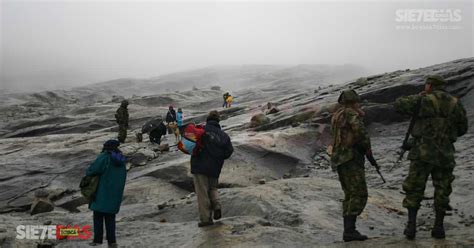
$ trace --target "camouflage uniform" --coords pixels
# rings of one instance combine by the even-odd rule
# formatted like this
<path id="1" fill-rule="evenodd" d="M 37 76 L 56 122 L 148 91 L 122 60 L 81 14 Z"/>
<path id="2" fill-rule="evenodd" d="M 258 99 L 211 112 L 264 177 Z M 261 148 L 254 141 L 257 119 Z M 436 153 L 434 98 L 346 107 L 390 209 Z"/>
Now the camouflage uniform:
<path id="1" fill-rule="evenodd" d="M 340 182 L 345 195 L 343 203 L 343 216 L 355 215 L 359 215 L 365 207 L 368 198 L 367 187 L 365 179 L 365 170 L 364 166 L 365 160 L 365 153 L 370 147 L 370 140 L 368 136 L 362 119 L 358 112 L 351 108 L 344 106 L 335 113 L 332 119 L 331 124 L 332 133 L 334 138 L 334 144 L 331 158 L 332 166 L 337 167 Z"/>
<path id="2" fill-rule="evenodd" d="M 406 193 L 406 196 L 403 202 L 403 207 L 418 209 L 424 194 L 425 185 L 429 175 L 431 174 L 435 189 L 434 200 L 435 209 L 444 210 L 448 209 L 449 199 L 452 190 L 451 184 L 454 179 L 453 173 L 453 169 L 455 165 L 454 155 L 455 149 L 453 145 L 457 138 L 467 132 L 467 122 L 466 113 L 459 100 L 446 92 L 440 84 L 431 92 L 425 95 L 415 95 L 403 97 L 396 100 L 395 104 L 395 108 L 398 112 L 412 115 L 415 111 L 418 101 L 420 101 L 419 112 L 411 134 L 413 138 L 412 145 L 408 157 L 411 162 L 409 173 L 403 184 L 403 188 Z"/>
<path id="3" fill-rule="evenodd" d="M 127 106 L 128 106 L 128 101 L 124 100 L 125 101 L 122 101 L 121 105 L 117 110 L 115 116 L 117 122 L 119 126 L 118 139 L 121 143 L 124 143 L 127 136 L 127 132 L 129 117 Z"/>
<path id="4" fill-rule="evenodd" d="M 449 197 L 452 191 L 451 183 L 454 179 L 453 171 L 455 164 L 454 155 L 455 149 L 453 145 L 457 138 L 466 133 L 468 124 L 465 110 L 457 98 L 452 96 L 443 89 L 446 83 L 440 76 L 430 76 L 425 83 L 432 88 L 427 92 L 422 94 L 403 97 L 397 99 L 394 106 L 397 111 L 404 114 L 413 115 L 417 112 L 414 125 L 411 131 L 410 150 L 408 157 L 411 162 L 408 174 L 403 184 L 403 190 L 407 193 L 402 205 L 408 209 L 408 221 L 404 233 L 408 239 L 414 239 L 416 235 L 416 221 L 417 211 L 420 207 L 428 177 L 431 175 L 435 190 L 434 195 L 434 203 L 436 216 L 434 226 L 431 233 L 433 238 L 445 238 L 445 233 L 443 224 L 445 212 L 449 207 Z"/>
<path id="5" fill-rule="evenodd" d="M 338 101 L 344 106 L 337 110 L 331 119 L 331 130 L 333 138 L 333 144 L 331 154 L 331 166 L 337 169 L 338 176 L 345 196 L 343 202 L 344 232 L 343 237 L 344 241 L 361 240 L 367 239 L 367 236 L 360 234 L 355 228 L 356 217 L 361 214 L 366 205 L 368 196 L 364 165 L 366 152 L 370 149 L 370 140 L 365 128 L 362 118 L 362 113 L 352 106 L 352 104 L 360 101 L 359 96 L 353 90 L 343 91 Z"/>

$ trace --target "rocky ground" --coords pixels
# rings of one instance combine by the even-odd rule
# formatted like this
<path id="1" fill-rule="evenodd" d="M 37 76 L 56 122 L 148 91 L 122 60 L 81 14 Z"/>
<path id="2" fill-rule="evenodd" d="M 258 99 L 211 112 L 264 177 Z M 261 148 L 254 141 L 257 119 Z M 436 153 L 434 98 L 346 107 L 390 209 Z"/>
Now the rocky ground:
<path id="1" fill-rule="evenodd" d="M 129 158 L 127 182 L 122 208 L 117 217 L 118 243 L 125 247 L 365 247 L 474 247 L 474 185 L 472 180 L 474 169 L 474 149 L 472 124 L 474 109 L 474 58 L 468 58 L 414 70 L 403 70 L 355 79 L 347 83 L 322 86 L 295 87 L 289 82 L 283 85 L 280 81 L 233 93 L 236 103 L 231 109 L 220 109 L 223 92 L 218 88 L 143 96 L 130 97 L 131 128 L 128 140 L 121 148 Z M 101 92 L 91 96 L 83 92 L 70 91 L 66 92 L 45 92 L 27 95 L 3 96 L 0 114 L 0 247 L 36 247 L 39 242 L 15 239 L 16 225 L 69 224 L 92 225 L 92 216 L 78 190 L 79 182 L 89 164 L 97 155 L 104 141 L 117 136 L 113 115 L 121 99 Z M 432 204 L 433 188 L 429 182 L 419 217 L 417 241 L 407 241 L 401 236 L 407 213 L 401 205 L 403 194 L 401 184 L 407 172 L 408 161 L 390 171 L 396 159 L 396 153 L 408 124 L 407 118 L 394 113 L 391 103 L 399 96 L 418 92 L 422 87 L 424 76 L 433 73 L 440 74 L 449 80 L 448 90 L 459 97 L 468 111 L 471 127 L 468 134 L 457 141 L 457 164 L 451 204 L 453 208 L 446 219 L 447 239 L 442 241 L 431 240 L 429 231 L 433 223 Z M 223 206 L 223 218 L 211 227 L 197 228 L 197 207 L 190 172 L 189 157 L 176 149 L 174 136 L 167 136 L 165 142 L 171 145 L 170 151 L 163 151 L 148 142 L 137 143 L 134 134 L 146 120 L 153 116 L 164 115 L 169 103 L 183 108 L 187 122 L 202 122 L 210 109 L 218 109 L 224 117 L 222 125 L 232 138 L 236 152 L 225 164 L 220 180 L 219 190 Z M 357 90 L 362 96 L 367 114 L 366 122 L 371 133 L 374 153 L 388 182 L 383 184 L 373 168 L 367 165 L 366 172 L 369 188 L 369 202 L 358 223 L 359 229 L 372 238 L 366 242 L 341 243 L 342 230 L 341 205 L 343 194 L 335 173 L 331 171 L 325 149 L 330 139 L 328 121 L 336 106 L 336 99 L 341 90 L 349 86 Z M 87 241 L 58 241 L 48 240 L 43 243 L 59 247 L 87 247 Z M 45 208 L 33 210 L 43 212 L 31 215 L 32 203 L 41 198 L 55 206 L 53 210 Z"/>

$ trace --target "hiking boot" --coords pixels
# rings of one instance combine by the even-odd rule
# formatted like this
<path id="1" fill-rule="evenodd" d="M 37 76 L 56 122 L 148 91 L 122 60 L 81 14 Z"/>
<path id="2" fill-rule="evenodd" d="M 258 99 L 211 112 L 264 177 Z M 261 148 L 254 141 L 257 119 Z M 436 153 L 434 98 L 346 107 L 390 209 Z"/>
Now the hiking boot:
<path id="1" fill-rule="evenodd" d="M 404 231 L 404 234 L 408 240 L 414 240 L 416 236 L 416 225 L 417 209 L 411 208 L 409 208 L 408 211 L 408 221 L 406 227 Z"/>
<path id="2" fill-rule="evenodd" d="M 208 221 L 210 222 L 200 222 L 198 223 L 198 227 L 204 227 L 213 225 L 215 223 L 212 221 Z"/>
<path id="3" fill-rule="evenodd" d="M 118 246 L 118 244 L 116 243 L 109 243 L 108 246 L 108 248 L 117 248 Z"/>
<path id="4" fill-rule="evenodd" d="M 219 220 L 221 217 L 222 216 L 221 209 L 215 209 L 214 212 L 213 216 L 214 220 Z"/>
<path id="5" fill-rule="evenodd" d="M 92 242 L 88 244 L 90 245 L 88 246 L 100 246 L 103 244 L 101 243 Z"/>
<path id="6" fill-rule="evenodd" d="M 436 213 L 435 222 L 433 228 L 431 232 L 431 236 L 434 238 L 439 239 L 444 239 L 445 237 L 445 233 L 444 226 L 443 222 L 444 222 L 445 211 L 443 211 L 437 210 Z"/>
<path id="7" fill-rule="evenodd" d="M 360 234 L 356 229 L 355 225 L 357 217 L 358 216 L 352 215 L 350 216 L 344 216 L 344 228 L 343 239 L 345 242 L 356 241 L 363 241 L 368 239 L 369 238 L 365 235 Z"/>

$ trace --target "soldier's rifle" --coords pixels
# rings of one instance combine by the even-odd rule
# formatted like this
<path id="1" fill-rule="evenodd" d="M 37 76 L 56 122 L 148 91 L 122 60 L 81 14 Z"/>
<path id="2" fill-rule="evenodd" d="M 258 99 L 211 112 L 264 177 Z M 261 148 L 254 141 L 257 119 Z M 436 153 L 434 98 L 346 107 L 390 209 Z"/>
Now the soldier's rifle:
<path id="1" fill-rule="evenodd" d="M 412 117 L 410 121 L 409 126 L 404 139 L 402 145 L 400 149 L 397 153 L 399 156 L 397 160 L 394 164 L 389 170 L 390 171 L 391 171 L 400 164 L 403 159 L 404 155 L 407 151 L 411 149 L 411 145 L 409 143 L 409 139 L 413 128 L 416 122 L 421 104 L 421 96 L 417 101 Z"/>
<path id="2" fill-rule="evenodd" d="M 386 184 L 386 181 L 380 171 L 380 167 L 373 156 L 374 155 L 370 152 L 366 154 L 366 157 L 370 163 L 376 170 L 376 171 L 379 175 L 381 178 L 384 184 L 385 182 Z"/>

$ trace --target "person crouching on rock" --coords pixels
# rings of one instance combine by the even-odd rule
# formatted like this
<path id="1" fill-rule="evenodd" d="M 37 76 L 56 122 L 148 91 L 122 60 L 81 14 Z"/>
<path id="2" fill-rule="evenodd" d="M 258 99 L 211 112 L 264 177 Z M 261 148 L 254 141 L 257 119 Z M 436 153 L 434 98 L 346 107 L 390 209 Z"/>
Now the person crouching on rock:
<path id="1" fill-rule="evenodd" d="M 167 128 L 166 126 L 162 121 L 158 126 L 149 132 L 149 139 L 151 143 L 154 143 L 160 145 L 162 136 L 167 134 Z"/>
<path id="2" fill-rule="evenodd" d="M 221 130 L 219 112 L 213 111 L 208 114 L 205 129 L 205 133 L 201 139 L 201 150 L 191 156 L 191 173 L 193 174 L 194 186 L 197 197 L 200 221 L 198 224 L 199 227 L 214 225 L 212 217 L 216 220 L 220 219 L 222 213 L 217 190 L 218 180 L 224 161 L 232 155 L 233 151 L 233 147 L 230 138 L 225 132 Z"/>
<path id="3" fill-rule="evenodd" d="M 94 236 L 93 242 L 89 245 L 94 246 L 101 245 L 103 240 L 103 224 L 105 219 L 106 237 L 109 247 L 117 247 L 115 231 L 116 224 L 115 219 L 116 215 L 119 211 L 123 195 L 126 178 L 126 173 L 125 158 L 117 147 L 121 144 L 116 140 L 109 140 L 104 143 L 102 152 L 98 156 L 94 162 L 90 165 L 86 172 L 86 176 L 99 176 L 99 181 L 94 199 L 89 205 L 89 209 L 93 210 Z"/>
<path id="4" fill-rule="evenodd" d="M 343 241 L 366 240 L 368 237 L 359 233 L 356 229 L 356 222 L 357 216 L 361 214 L 365 207 L 367 202 L 368 196 L 364 165 L 365 159 L 365 155 L 371 152 L 370 138 L 365 128 L 363 120 L 364 113 L 359 107 L 360 97 L 354 90 L 344 90 L 337 101 L 343 106 L 335 112 L 331 121 L 331 130 L 334 142 L 331 153 L 331 166 L 337 170 L 342 189 L 344 193 L 343 208 L 344 229 L 343 236 Z"/>

